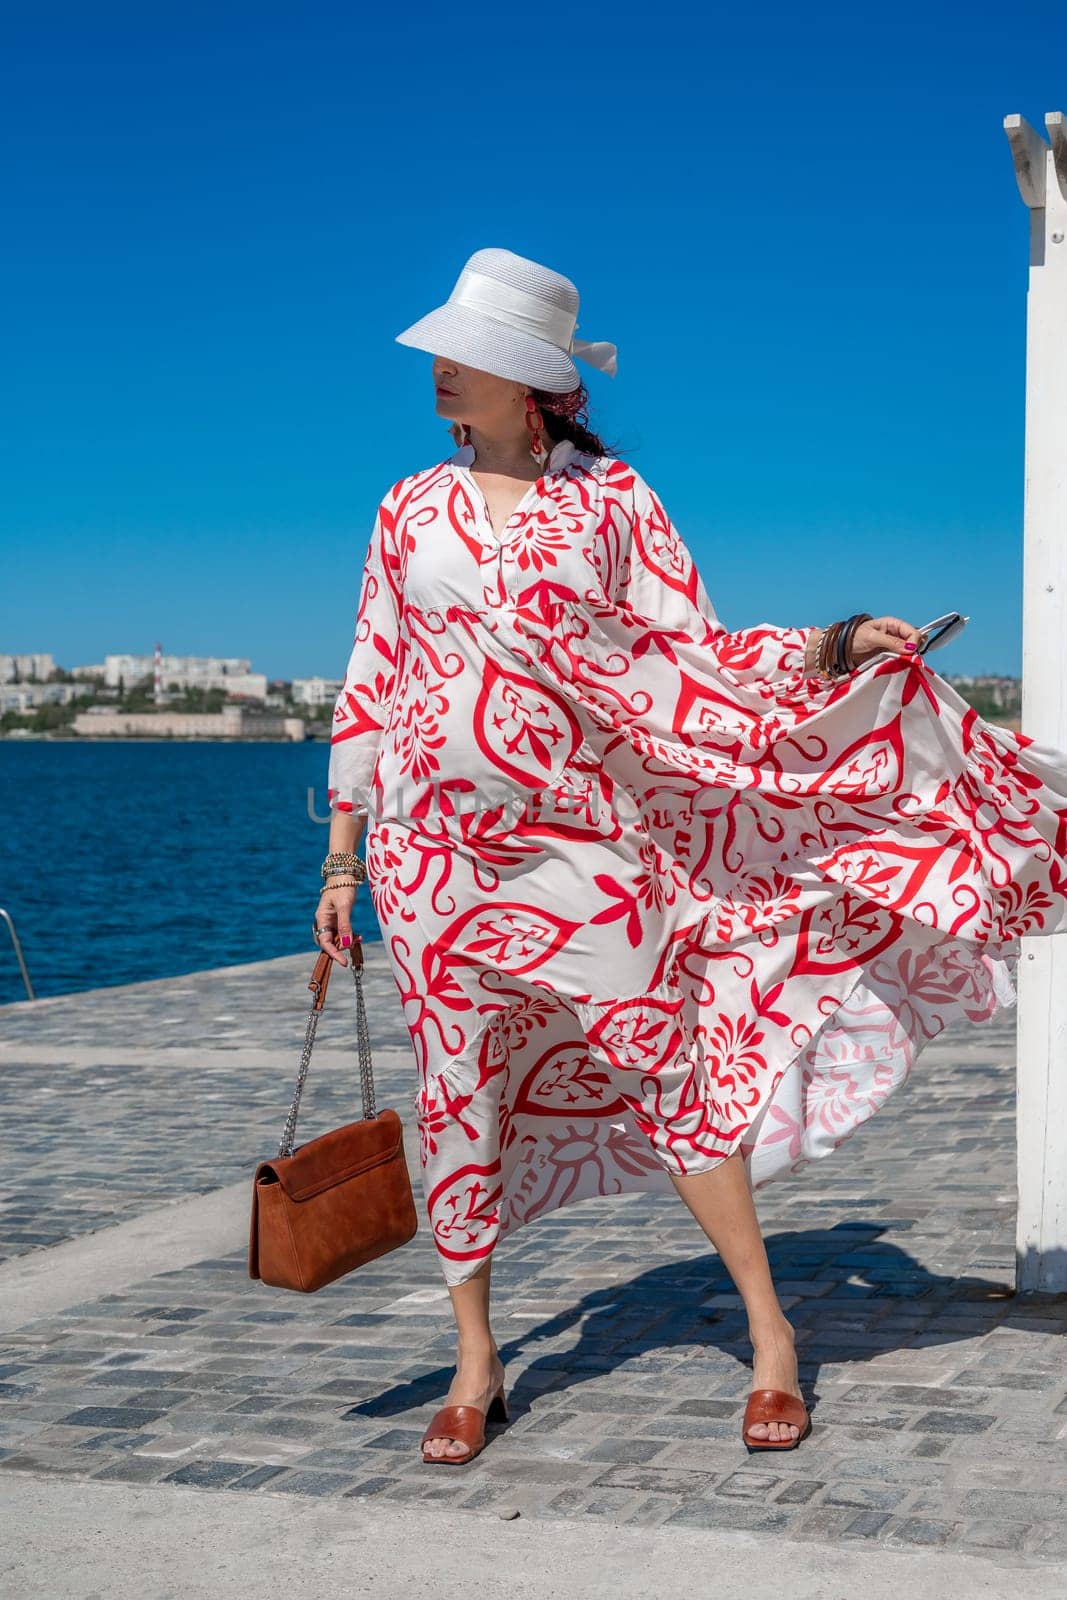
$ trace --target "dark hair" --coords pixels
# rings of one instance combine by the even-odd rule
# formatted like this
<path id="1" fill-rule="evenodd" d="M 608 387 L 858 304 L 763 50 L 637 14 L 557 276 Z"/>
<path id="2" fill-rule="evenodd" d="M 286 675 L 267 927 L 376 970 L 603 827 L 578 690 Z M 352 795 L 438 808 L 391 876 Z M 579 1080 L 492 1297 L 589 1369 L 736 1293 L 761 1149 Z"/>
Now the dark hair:
<path id="1" fill-rule="evenodd" d="M 531 392 L 543 416 L 545 431 L 554 445 L 564 439 L 572 441 L 579 450 L 597 456 L 616 455 L 616 447 L 606 444 L 588 425 L 589 420 L 587 412 L 589 396 L 583 383 L 576 388 L 565 393 L 556 393 L 534 388 Z"/>

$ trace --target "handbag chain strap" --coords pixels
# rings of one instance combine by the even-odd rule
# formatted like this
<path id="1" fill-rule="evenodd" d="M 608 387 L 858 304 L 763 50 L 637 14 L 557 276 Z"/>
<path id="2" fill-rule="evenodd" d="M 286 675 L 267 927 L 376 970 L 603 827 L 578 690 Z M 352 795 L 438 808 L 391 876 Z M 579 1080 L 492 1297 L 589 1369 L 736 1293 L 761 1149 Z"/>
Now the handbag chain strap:
<path id="1" fill-rule="evenodd" d="M 277 1154 L 279 1158 L 292 1156 L 294 1149 L 297 1119 L 320 1014 L 323 1006 L 333 960 L 324 952 L 319 958 L 308 986 L 316 996 L 308 1016 L 295 1091 Z M 355 935 L 349 963 L 356 991 L 357 1034 L 363 1119 L 373 1119 L 377 1117 L 370 1039 L 362 981 L 363 956 L 360 935 Z"/>

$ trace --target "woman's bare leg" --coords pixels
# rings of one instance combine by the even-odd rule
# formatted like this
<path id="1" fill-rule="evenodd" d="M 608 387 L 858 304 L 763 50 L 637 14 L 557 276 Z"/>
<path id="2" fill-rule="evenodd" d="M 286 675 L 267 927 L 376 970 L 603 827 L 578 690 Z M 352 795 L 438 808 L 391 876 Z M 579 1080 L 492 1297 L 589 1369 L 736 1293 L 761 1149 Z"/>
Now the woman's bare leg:
<path id="1" fill-rule="evenodd" d="M 745 1304 L 754 1354 L 754 1388 L 773 1388 L 800 1397 L 792 1328 L 783 1314 L 775 1291 L 745 1166 L 739 1151 L 710 1170 L 682 1177 L 671 1174 L 674 1185 L 726 1266 Z M 799 1430 L 792 1425 L 774 1423 L 753 1425 L 751 1435 L 754 1439 L 783 1440 L 796 1438 Z"/>
<path id="2" fill-rule="evenodd" d="M 473 1404 L 485 1412 L 504 1378 L 504 1370 L 490 1326 L 489 1315 L 491 1269 L 492 1257 L 491 1253 L 472 1277 L 462 1284 L 449 1289 L 457 1330 L 457 1370 L 444 1404 Z M 448 1455 L 466 1455 L 467 1446 L 446 1436 L 428 1440 L 426 1454 L 438 1457 Z"/>

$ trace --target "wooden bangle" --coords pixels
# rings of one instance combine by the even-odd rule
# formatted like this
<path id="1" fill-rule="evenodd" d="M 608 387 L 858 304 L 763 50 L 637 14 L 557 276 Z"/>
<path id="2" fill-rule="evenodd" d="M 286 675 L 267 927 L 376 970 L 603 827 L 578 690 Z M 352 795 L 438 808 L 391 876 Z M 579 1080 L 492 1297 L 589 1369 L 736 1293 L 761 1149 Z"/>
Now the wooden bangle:
<path id="1" fill-rule="evenodd" d="M 853 618 L 850 617 L 843 622 L 838 635 L 835 656 L 835 665 L 837 676 L 845 676 L 849 670 L 847 662 L 846 651 L 848 637 L 853 624 Z"/>
<path id="2" fill-rule="evenodd" d="M 820 655 L 820 667 L 823 675 L 832 680 L 838 676 L 835 666 L 838 641 L 843 624 L 839 621 L 834 621 L 825 632 Z"/>
<path id="3" fill-rule="evenodd" d="M 859 626 L 866 620 L 871 620 L 871 613 L 861 613 L 852 615 L 848 622 L 842 644 L 842 658 L 844 663 L 845 671 L 850 673 L 855 671 L 857 665 L 853 652 L 853 641 Z"/>

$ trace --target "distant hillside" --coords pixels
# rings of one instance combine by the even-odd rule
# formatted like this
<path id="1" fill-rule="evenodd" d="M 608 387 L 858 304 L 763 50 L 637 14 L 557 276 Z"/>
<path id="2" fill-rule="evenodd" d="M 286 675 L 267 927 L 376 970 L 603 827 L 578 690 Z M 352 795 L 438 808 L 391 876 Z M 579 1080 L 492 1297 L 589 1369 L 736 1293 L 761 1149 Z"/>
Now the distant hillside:
<path id="1" fill-rule="evenodd" d="M 1021 679 L 997 676 L 961 676 L 944 674 L 945 678 L 970 705 L 985 719 L 1016 730 L 1020 727 L 1021 709 Z"/>

